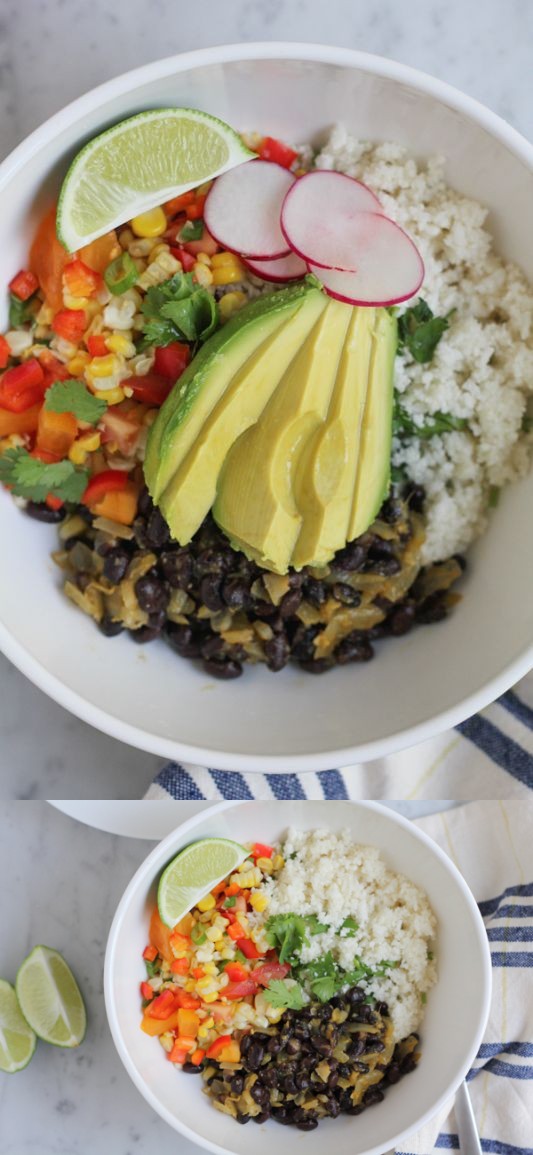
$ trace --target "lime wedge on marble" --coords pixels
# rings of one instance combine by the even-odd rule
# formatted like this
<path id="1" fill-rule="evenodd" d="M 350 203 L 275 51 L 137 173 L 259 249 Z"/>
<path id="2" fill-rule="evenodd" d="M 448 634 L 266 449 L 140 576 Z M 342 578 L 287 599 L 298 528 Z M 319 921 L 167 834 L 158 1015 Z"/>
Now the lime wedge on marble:
<path id="1" fill-rule="evenodd" d="M 57 213 L 57 231 L 59 239 L 68 251 L 74 251 L 126 221 L 254 157 L 236 132 L 224 122 L 199 110 L 184 108 L 165 108 L 143 112 L 114 125 L 87 143 L 75 157 L 62 184 Z"/>
<path id="2" fill-rule="evenodd" d="M 20 1009 L 15 989 L 6 981 L 0 979 L 0 1070 L 9 1073 L 17 1072 L 27 1066 L 33 1055 L 36 1045 L 36 1035 L 26 1021 Z"/>
<path id="3" fill-rule="evenodd" d="M 249 852 L 238 843 L 221 838 L 207 838 L 191 844 L 178 854 L 165 869 L 160 880 L 158 890 L 158 908 L 161 919 L 167 926 L 174 927 L 188 911 L 216 885 L 239 866 L 249 856 Z"/>
<path id="4" fill-rule="evenodd" d="M 16 992 L 22 1013 L 39 1038 L 54 1045 L 69 1048 L 78 1046 L 84 1038 L 86 1027 L 86 1011 L 78 985 L 67 963 L 57 951 L 45 946 L 38 945 L 26 958 L 19 969 L 16 980 Z"/>

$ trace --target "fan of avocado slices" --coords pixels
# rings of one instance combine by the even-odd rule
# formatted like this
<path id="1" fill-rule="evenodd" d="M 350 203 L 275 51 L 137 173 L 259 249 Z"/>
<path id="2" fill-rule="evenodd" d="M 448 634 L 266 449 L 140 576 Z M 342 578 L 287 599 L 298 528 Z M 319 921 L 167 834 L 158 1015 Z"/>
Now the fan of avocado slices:
<path id="1" fill-rule="evenodd" d="M 145 478 L 152 497 L 168 523 L 174 538 L 183 546 L 189 542 L 210 510 L 231 544 L 266 569 L 283 574 L 291 568 L 326 564 L 339 549 L 365 531 L 374 519 L 389 489 L 393 406 L 393 368 L 398 339 L 396 318 L 388 309 L 352 306 L 326 296 L 313 277 L 255 299 L 208 339 L 178 381 L 152 425 L 145 459 Z"/>

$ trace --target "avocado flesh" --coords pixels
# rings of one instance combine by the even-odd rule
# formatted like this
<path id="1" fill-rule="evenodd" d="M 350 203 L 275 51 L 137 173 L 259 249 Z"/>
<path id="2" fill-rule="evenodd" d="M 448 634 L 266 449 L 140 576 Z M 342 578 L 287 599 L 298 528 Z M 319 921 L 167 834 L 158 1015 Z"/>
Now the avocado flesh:
<path id="1" fill-rule="evenodd" d="M 230 380 L 201 427 L 194 442 L 159 499 L 160 508 L 176 539 L 183 545 L 188 543 L 203 521 L 216 499 L 219 476 L 227 456 L 236 440 L 258 421 L 279 383 L 325 306 L 325 297 L 319 289 L 310 289 L 295 305 L 278 314 L 280 323 L 262 342 Z"/>
<path id="2" fill-rule="evenodd" d="M 353 500 L 346 541 L 351 541 L 363 533 L 374 520 L 389 490 L 392 434 L 394 364 L 397 346 L 397 321 L 386 309 L 378 309 L 376 313 L 369 370 L 369 384 L 363 418 L 359 460 L 353 495 Z"/>
<path id="3" fill-rule="evenodd" d="M 375 308 L 355 308 L 345 305 L 349 322 L 339 361 L 335 386 L 325 421 L 301 458 L 295 482 L 295 499 L 304 521 L 294 549 L 291 563 L 297 570 L 308 564 L 323 565 L 346 544 L 358 466 L 362 423 L 369 384 L 369 369 L 376 315 Z"/>
<path id="4" fill-rule="evenodd" d="M 294 484 L 301 455 L 326 418 L 335 384 L 339 360 L 352 310 L 344 304 L 324 297 L 321 314 L 300 350 L 281 379 L 259 422 L 240 437 L 229 453 L 222 471 L 213 514 L 217 522 L 233 543 L 266 568 L 284 574 L 291 564 L 293 550 L 301 530 L 303 518 L 295 499 Z"/>
<path id="5" fill-rule="evenodd" d="M 160 410 L 149 435 L 144 466 L 145 480 L 152 498 L 157 504 L 162 494 L 195 442 L 205 422 L 236 374 L 248 359 L 253 356 L 260 344 L 268 339 L 299 306 L 308 295 L 321 296 L 320 290 L 308 279 L 293 286 L 259 298 L 249 303 L 206 342 L 182 375 Z"/>

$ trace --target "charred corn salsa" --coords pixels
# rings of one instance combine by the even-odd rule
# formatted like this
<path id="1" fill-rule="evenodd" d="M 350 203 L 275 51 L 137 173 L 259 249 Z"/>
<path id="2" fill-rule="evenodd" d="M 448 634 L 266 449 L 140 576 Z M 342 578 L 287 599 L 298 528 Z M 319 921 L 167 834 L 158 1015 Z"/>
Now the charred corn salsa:
<path id="1" fill-rule="evenodd" d="M 240 1122 L 272 1118 L 310 1131 L 320 1118 L 346 1112 L 354 1115 L 382 1100 L 386 1087 L 414 1069 L 420 1056 L 417 1030 L 435 973 L 431 943 L 436 923 L 425 895 L 408 880 L 388 870 L 376 849 L 353 845 L 346 834 L 290 831 L 281 847 L 253 844 L 248 860 L 198 902 L 174 929 L 164 925 L 156 908 L 151 919 L 150 940 L 143 954 L 148 975 L 140 985 L 143 1003 L 142 1030 L 158 1038 L 169 1060 L 186 1073 L 200 1073 L 214 1105 Z M 385 943 L 392 957 L 382 958 Z"/>

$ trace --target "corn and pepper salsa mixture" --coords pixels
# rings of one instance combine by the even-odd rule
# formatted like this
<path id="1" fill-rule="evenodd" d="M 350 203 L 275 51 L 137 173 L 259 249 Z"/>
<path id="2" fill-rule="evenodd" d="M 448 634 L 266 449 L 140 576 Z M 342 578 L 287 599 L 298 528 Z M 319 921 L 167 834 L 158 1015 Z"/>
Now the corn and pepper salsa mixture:
<path id="1" fill-rule="evenodd" d="M 239 868 L 205 896 L 173 929 L 163 924 L 156 906 L 151 917 L 149 941 L 143 953 L 147 974 L 140 986 L 143 1011 L 141 1029 L 159 1040 L 168 1060 L 182 1073 L 201 1075 L 214 1106 L 242 1124 L 252 1119 L 261 1124 L 269 1118 L 305 1131 L 315 1129 L 320 1119 L 345 1113 L 356 1115 L 384 1098 L 385 1089 L 416 1068 L 419 1057 L 419 1035 L 412 1029 L 401 1039 L 386 1002 L 369 993 L 368 982 L 377 976 L 378 983 L 396 963 L 383 962 L 374 970 L 357 958 L 350 972 L 339 967 L 329 953 L 303 966 L 300 957 L 302 946 L 329 928 L 314 916 L 282 915 L 268 917 L 272 890 L 286 863 L 279 848 L 256 843 Z M 340 935 L 352 936 L 357 923 L 348 915 L 341 924 Z"/>

